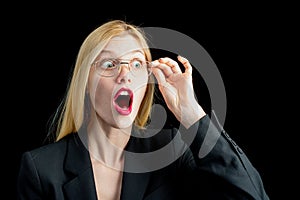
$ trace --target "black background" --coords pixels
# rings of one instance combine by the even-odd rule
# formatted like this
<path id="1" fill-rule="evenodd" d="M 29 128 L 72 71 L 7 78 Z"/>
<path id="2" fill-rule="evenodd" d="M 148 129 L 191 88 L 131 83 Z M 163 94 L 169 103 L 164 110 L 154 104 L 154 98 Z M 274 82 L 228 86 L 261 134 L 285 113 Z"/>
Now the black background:
<path id="1" fill-rule="evenodd" d="M 280 5 L 276 5 L 276 10 L 272 9 L 272 5 L 230 5 L 225 9 L 218 9 L 214 6 L 179 5 L 174 8 L 159 5 L 141 5 L 136 8 L 132 6 L 123 7 L 123 5 L 100 6 L 79 4 L 70 6 L 45 4 L 21 5 L 22 4 L 11 5 L 9 14 L 3 17 L 2 42 L 6 47 L 2 54 L 5 67 L 2 79 L 11 79 L 3 84 L 4 99 L 3 110 L 10 110 L 4 114 L 6 119 L 3 123 L 7 138 L 2 144 L 10 146 L 6 150 L 12 153 L 4 164 L 8 169 L 13 179 L 9 179 L 6 192 L 11 196 L 15 196 L 15 186 L 21 153 L 41 145 L 47 133 L 47 122 L 64 96 L 71 69 L 74 65 L 78 50 L 85 37 L 94 29 L 103 23 L 111 19 L 121 19 L 142 26 L 163 27 L 179 31 L 194 39 L 207 51 L 218 67 L 224 82 L 227 98 L 227 114 L 225 124 L 225 129 L 244 151 L 260 173 L 264 182 L 266 190 L 271 199 L 278 197 L 281 184 L 278 180 L 282 175 L 282 169 L 277 166 L 283 161 L 278 161 L 283 153 L 278 142 L 279 135 L 286 125 L 281 121 L 284 115 L 280 106 L 281 97 L 288 93 L 282 87 L 278 80 L 283 76 L 282 69 L 275 66 L 282 62 L 282 46 L 287 34 L 291 29 L 289 16 L 281 14 L 288 8 L 280 9 Z M 9 154 L 3 153 L 4 158 Z"/>

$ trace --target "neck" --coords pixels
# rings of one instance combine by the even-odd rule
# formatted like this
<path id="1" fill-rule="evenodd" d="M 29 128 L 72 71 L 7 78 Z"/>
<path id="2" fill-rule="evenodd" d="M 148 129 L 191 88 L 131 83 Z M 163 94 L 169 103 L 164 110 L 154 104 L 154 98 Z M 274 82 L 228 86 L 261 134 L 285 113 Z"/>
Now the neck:
<path id="1" fill-rule="evenodd" d="M 88 137 L 89 149 L 91 157 L 95 160 L 97 160 L 110 167 L 119 169 L 123 166 L 122 164 L 124 160 L 124 149 L 128 142 L 130 137 L 132 126 L 125 128 L 117 128 L 107 124 L 103 120 L 99 119 L 90 123 L 88 127 Z"/>

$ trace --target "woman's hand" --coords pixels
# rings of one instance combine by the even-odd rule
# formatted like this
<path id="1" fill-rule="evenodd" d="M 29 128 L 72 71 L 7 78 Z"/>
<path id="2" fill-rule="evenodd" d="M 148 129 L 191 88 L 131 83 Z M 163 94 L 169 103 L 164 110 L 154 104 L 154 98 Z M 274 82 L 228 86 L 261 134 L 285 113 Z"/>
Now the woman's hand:
<path id="1" fill-rule="evenodd" d="M 182 72 L 177 62 L 172 59 L 167 57 L 156 60 L 152 62 L 153 66 L 152 71 L 158 82 L 159 88 L 166 103 L 168 107 L 179 121 L 187 128 L 188 128 L 198 120 L 203 117 L 205 113 L 201 106 L 198 103 L 195 97 L 192 80 L 192 67 L 187 59 L 181 56 L 178 56 L 178 60 L 182 63 L 185 68 L 185 72 Z"/>

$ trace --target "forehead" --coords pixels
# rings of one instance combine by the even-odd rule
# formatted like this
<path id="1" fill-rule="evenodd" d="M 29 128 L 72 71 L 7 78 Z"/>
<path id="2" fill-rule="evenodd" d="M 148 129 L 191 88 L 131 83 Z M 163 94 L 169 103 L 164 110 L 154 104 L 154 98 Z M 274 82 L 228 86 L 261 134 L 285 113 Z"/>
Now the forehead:
<path id="1" fill-rule="evenodd" d="M 138 40 L 136 38 L 129 34 L 125 34 L 118 36 L 114 37 L 111 39 L 103 50 L 101 54 L 101 55 L 108 54 L 111 56 L 118 57 L 132 53 L 139 53 L 144 54 L 143 51 L 142 47 Z"/>

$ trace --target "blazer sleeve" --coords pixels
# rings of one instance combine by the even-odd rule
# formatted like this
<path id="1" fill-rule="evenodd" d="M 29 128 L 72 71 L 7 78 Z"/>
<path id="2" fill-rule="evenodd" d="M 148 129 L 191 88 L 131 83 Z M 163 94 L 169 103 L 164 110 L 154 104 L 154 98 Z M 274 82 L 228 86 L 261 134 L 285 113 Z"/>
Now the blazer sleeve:
<path id="1" fill-rule="evenodd" d="M 181 166 L 188 166 L 195 175 L 195 171 L 203 176 L 196 176 L 203 178 L 204 173 L 210 180 L 216 182 L 211 184 L 212 189 L 210 189 L 214 194 L 218 193 L 218 189 L 221 189 L 222 197 L 227 197 L 224 199 L 244 199 L 269 200 L 269 198 L 265 191 L 262 180 L 259 174 L 240 147 L 234 142 L 223 128 L 216 123 L 207 115 L 206 115 L 188 129 L 186 129 L 182 126 L 179 127 L 179 131 L 183 140 L 189 148 L 188 147 L 181 159 Z"/>
<path id="2" fill-rule="evenodd" d="M 20 169 L 19 171 L 17 183 L 17 199 L 20 200 L 36 200 L 43 199 L 41 193 L 42 195 L 42 189 L 40 180 L 31 155 L 29 152 L 26 152 L 22 155 Z"/>

